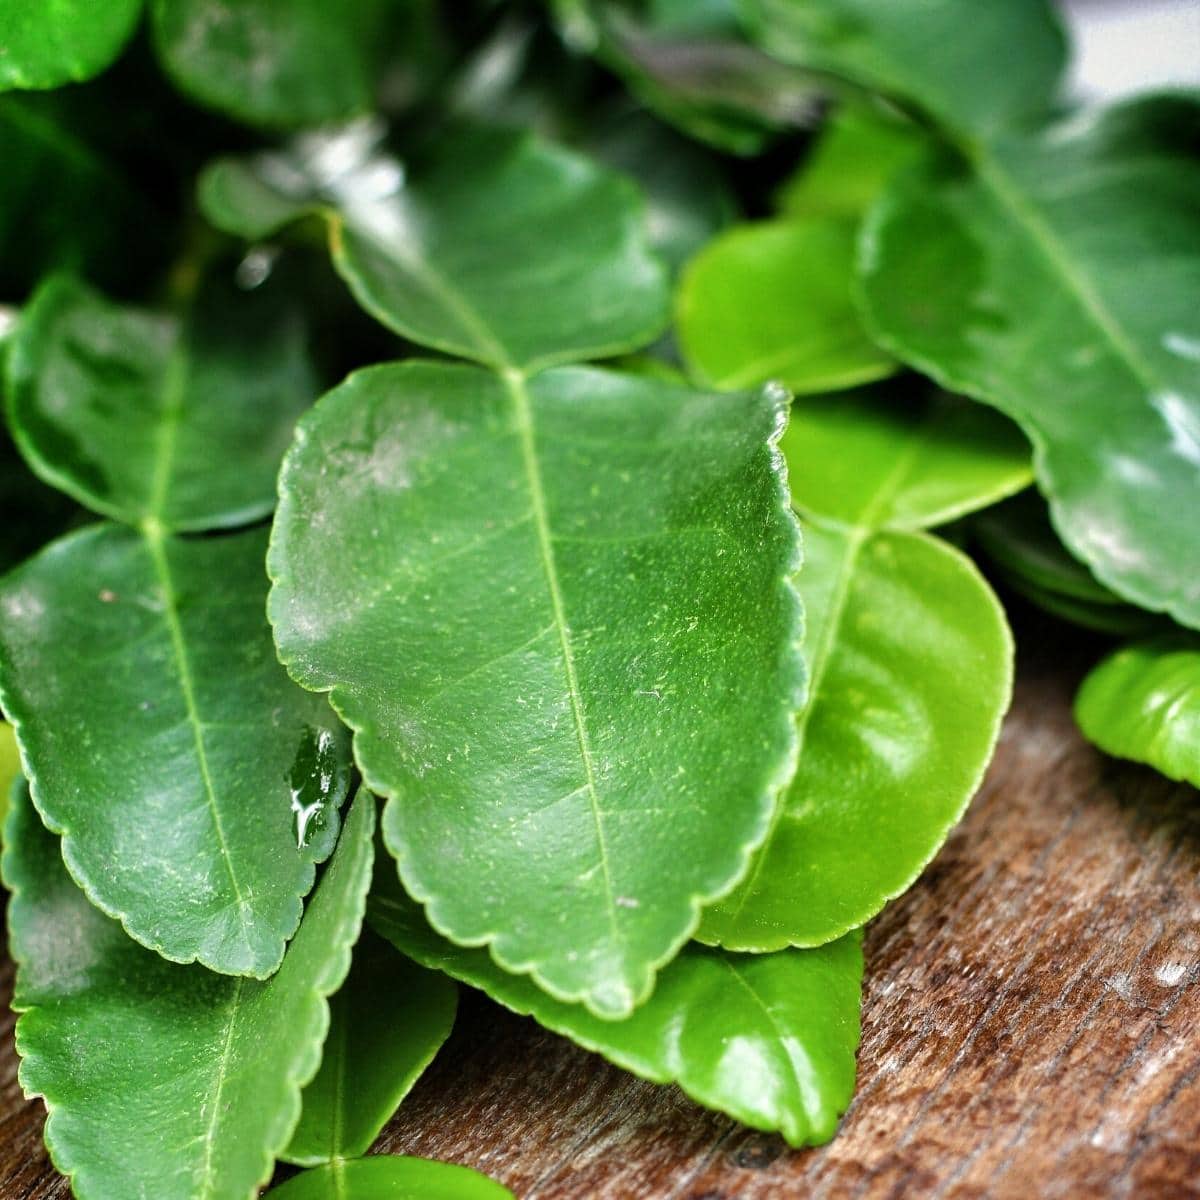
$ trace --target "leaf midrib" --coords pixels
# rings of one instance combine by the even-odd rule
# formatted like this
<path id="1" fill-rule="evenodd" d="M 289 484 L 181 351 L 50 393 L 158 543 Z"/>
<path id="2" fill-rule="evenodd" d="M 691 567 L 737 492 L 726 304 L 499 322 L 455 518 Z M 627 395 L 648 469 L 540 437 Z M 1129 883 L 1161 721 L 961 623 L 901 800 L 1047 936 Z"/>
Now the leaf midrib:
<path id="1" fill-rule="evenodd" d="M 221 1099 L 228 1076 L 228 1066 L 232 1051 L 234 1029 L 239 1009 L 244 977 L 237 977 L 226 1012 L 226 1029 L 225 1038 L 210 1094 L 211 1111 L 204 1137 L 205 1150 L 201 1178 L 201 1200 L 207 1200 L 215 1194 L 213 1188 L 214 1182 L 212 1164 L 217 1128 L 221 1111 Z"/>

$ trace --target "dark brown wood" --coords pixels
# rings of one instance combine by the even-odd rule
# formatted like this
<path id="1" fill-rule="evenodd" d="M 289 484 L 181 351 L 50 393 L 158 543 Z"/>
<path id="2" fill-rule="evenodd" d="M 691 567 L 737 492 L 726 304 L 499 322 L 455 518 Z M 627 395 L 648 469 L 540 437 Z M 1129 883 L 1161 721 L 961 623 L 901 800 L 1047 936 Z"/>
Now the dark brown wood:
<path id="1" fill-rule="evenodd" d="M 919 884 L 874 923 L 866 939 L 867 977 L 858 1093 L 837 1139 L 825 1149 L 799 1152 L 696 1107 L 675 1089 L 647 1085 L 480 999 L 468 997 L 451 1041 L 380 1139 L 380 1151 L 420 1154 L 476 1166 L 505 1182 L 524 1200 L 774 1200 L 781 1197 L 1156 1197 L 1200 1196 L 1200 795 L 1138 768 L 1106 760 L 1081 740 L 1070 717 L 1070 694 L 1091 649 L 1035 626 L 1026 638 L 1016 698 L 993 768 L 968 817 Z M 23 1102 L 16 1084 L 10 1018 L 0 1032 L 0 1200 L 42 1200 L 67 1196 L 40 1147 L 41 1105 Z M 6 996 L 11 971 L 0 971 Z"/>

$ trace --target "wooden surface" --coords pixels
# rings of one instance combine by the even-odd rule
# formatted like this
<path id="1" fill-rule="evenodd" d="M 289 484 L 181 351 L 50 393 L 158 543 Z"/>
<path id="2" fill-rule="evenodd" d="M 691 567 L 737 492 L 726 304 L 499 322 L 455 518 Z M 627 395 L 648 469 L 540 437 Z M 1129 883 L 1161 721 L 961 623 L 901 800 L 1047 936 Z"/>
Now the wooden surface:
<path id="1" fill-rule="evenodd" d="M 378 1150 L 426 1155 L 476 1166 L 507 1183 L 522 1200 L 775 1200 L 782 1197 L 1155 1197 L 1200 1196 L 1200 794 L 1132 766 L 1107 761 L 1083 743 L 1070 720 L 1069 697 L 1094 649 L 1026 617 L 1017 696 L 992 770 L 967 819 L 917 886 L 873 924 L 866 940 L 867 976 L 858 1092 L 837 1139 L 825 1149 L 797 1152 L 698 1108 L 674 1089 L 647 1085 L 480 999 L 466 996 L 454 1036 L 379 1141 Z M 0 1030 L 0 1200 L 41 1200 L 68 1195 L 40 1147 L 41 1105 L 23 1102 L 16 1084 L 10 1019 Z M 5 1000 L 12 971 L 0 969 Z"/>

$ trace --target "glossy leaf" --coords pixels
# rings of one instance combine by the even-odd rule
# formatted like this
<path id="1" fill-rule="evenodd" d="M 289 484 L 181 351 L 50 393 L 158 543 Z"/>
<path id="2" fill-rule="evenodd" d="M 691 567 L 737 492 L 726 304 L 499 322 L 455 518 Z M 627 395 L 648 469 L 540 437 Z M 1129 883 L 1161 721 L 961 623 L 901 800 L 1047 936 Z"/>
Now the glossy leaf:
<path id="1" fill-rule="evenodd" d="M 868 337 L 852 299 L 854 225 L 838 217 L 741 226 L 716 239 L 690 264 L 681 283 L 677 306 L 678 337 L 683 355 L 693 376 L 704 384 L 731 390 L 777 380 L 799 394 L 849 387 L 886 377 L 897 369 L 894 359 Z"/>
<path id="2" fill-rule="evenodd" d="M 782 61 L 827 74 L 920 110 L 947 127 L 978 134 L 1037 120 L 1051 109 L 1066 59 L 1065 39 L 1049 0 L 1003 0 L 999 3 L 973 3 L 968 0 L 740 0 L 750 28 L 761 44 Z"/>
<path id="3" fill-rule="evenodd" d="M 217 5 L 210 0 L 152 0 L 150 7 L 155 44 L 165 69 L 180 89 L 199 102 L 252 124 L 273 127 L 302 127 L 347 118 L 372 108 L 376 78 L 389 43 L 389 21 L 403 5 L 391 0 L 354 0 L 340 4 L 321 0 L 227 0 Z"/>
<path id="4" fill-rule="evenodd" d="M 350 772 L 347 738 L 326 702 L 293 686 L 276 660 L 266 619 L 265 532 L 257 530 L 216 539 L 178 539 L 104 524 L 61 539 L 0 581 L 0 704 L 15 726 L 38 809 L 49 828 L 63 835 L 63 853 L 72 875 L 101 910 L 121 920 L 132 937 L 177 962 L 199 961 L 219 971 L 263 977 L 277 969 L 314 879 L 314 866 L 331 852 Z"/>
<path id="5" fill-rule="evenodd" d="M 738 955 L 692 944 L 665 968 L 650 999 L 622 1022 L 601 1020 L 581 1006 L 557 1002 L 524 978 L 504 972 L 484 951 L 455 946 L 431 930 L 418 908 L 393 885 L 381 887 L 378 881 L 369 906 L 369 921 L 405 954 L 486 992 L 493 999 L 653 1083 L 676 1083 L 694 1100 L 760 1130 L 777 1131 L 793 1146 L 818 1144 L 830 1139 L 853 1094 L 862 972 L 861 937 L 857 932 L 816 950 L 787 950 L 767 955 Z"/>
<path id="6" fill-rule="evenodd" d="M 1200 786 L 1200 639 L 1179 633 L 1128 645 L 1109 656 L 1087 676 L 1076 698 L 1075 716 L 1085 736 L 1107 753 L 1145 763 L 1171 778 Z"/>
<path id="7" fill-rule="evenodd" d="M 469 1168 L 419 1158 L 381 1155 L 336 1163 L 306 1171 L 267 1193 L 274 1200 L 513 1200 L 513 1194 L 497 1182 Z"/>
<path id="8" fill-rule="evenodd" d="M 191 530 L 243 524 L 268 514 L 274 506 L 274 480 L 295 419 L 319 391 L 306 351 L 304 325 L 293 302 L 270 283 L 243 293 L 214 277 L 182 317 L 118 307 L 76 280 L 58 276 L 41 287 L 24 312 L 7 358 L 8 410 L 13 433 L 28 462 L 42 478 L 102 514 L 133 523 L 146 520 L 168 529 Z"/>
<path id="9" fill-rule="evenodd" d="M 1086 567 L 1067 552 L 1051 526 L 1045 502 L 1032 488 L 979 514 L 971 523 L 972 539 L 980 546 L 1009 587 L 1045 611 L 1073 623 L 1102 632 L 1131 636 L 1148 633 L 1164 623 L 1164 619 L 1128 604 L 1093 577 Z"/>
<path id="10" fill-rule="evenodd" d="M 497 367 L 532 368 L 634 350 L 653 339 L 666 322 L 666 272 L 648 250 L 640 201 L 630 182 L 573 154 L 523 135 L 487 129 L 450 139 L 434 162 L 407 182 L 399 164 L 378 150 L 379 128 L 361 124 L 331 135 L 312 135 L 297 142 L 290 155 L 269 154 L 215 164 L 202 179 L 202 203 L 210 219 L 224 230 L 258 238 L 307 211 L 322 211 L 328 218 L 336 265 L 365 309 L 398 333 L 424 345 Z"/>
<path id="11" fill-rule="evenodd" d="M 1200 625 L 1200 524 L 1193 517 L 1200 508 L 1200 278 L 1200 169 L 1189 147 L 1200 108 L 1180 98 L 1140 101 L 1032 139 L 1000 139 L 970 167 L 947 161 L 898 183 L 868 219 L 861 265 L 870 324 L 888 348 L 946 385 L 991 403 L 1019 421 L 1035 445 L 1039 485 L 1050 501 L 1053 523 L 1069 548 L 1112 590 L 1141 607 L 1167 612 L 1183 624 Z"/>
<path id="12" fill-rule="evenodd" d="M 896 172 L 918 160 L 927 140 L 918 127 L 881 108 L 860 103 L 842 105 L 833 114 L 807 158 L 780 190 L 776 203 L 783 217 L 806 219 L 836 217 L 859 220 Z"/>
<path id="13" fill-rule="evenodd" d="M 56 1167 L 70 1178 L 75 1194 L 93 1200 L 123 1200 L 132 1195 L 187 1200 L 202 1196 L 249 1200 L 270 1176 L 274 1157 L 284 1147 L 299 1116 L 301 1088 L 317 1069 L 328 1018 L 327 998 L 344 980 L 362 918 L 372 861 L 373 800 L 363 792 L 350 810 L 339 847 L 313 898 L 278 973 L 267 982 L 214 975 L 201 967 L 172 964 L 136 944 L 87 900 L 64 871 L 57 841 L 40 824 L 26 796 L 18 793 L 7 827 L 3 875 L 13 894 L 9 904 L 11 947 L 19 968 L 13 1006 L 20 1014 L 16 1035 L 21 1083 L 28 1096 L 43 1096 L 48 1113 L 45 1138 Z"/>
<path id="14" fill-rule="evenodd" d="M 303 1091 L 301 1119 L 282 1158 L 298 1165 L 312 1165 L 364 1155 L 450 1033 L 456 1012 L 456 987 L 442 975 L 422 968 L 399 956 L 393 949 L 366 930 L 356 947 L 349 977 L 331 1001 L 331 1024 L 324 1045 L 320 1070 Z"/>
<path id="15" fill-rule="evenodd" d="M 115 60 L 136 27 L 143 0 L 105 0 L 100 5 L 91 0 L 6 0 L 0 14 L 0 91 L 16 88 L 29 89 L 52 88 L 94 76 Z"/>
<path id="16" fill-rule="evenodd" d="M 490 945 L 497 962 L 606 1017 L 622 1017 L 650 993 L 655 969 L 677 951 L 695 927 L 698 904 L 731 888 L 763 831 L 793 765 L 793 719 L 804 685 L 797 643 L 801 616 L 791 581 L 799 548 L 775 443 L 785 418 L 785 400 L 773 390 L 725 397 L 586 368 L 562 368 L 527 379 L 471 367 L 419 361 L 369 368 L 328 394 L 302 422 L 281 476 L 281 502 L 269 557 L 271 618 L 281 659 L 298 683 L 325 692 L 355 734 L 356 760 L 373 790 L 390 798 L 382 825 L 407 887 L 428 905 L 434 926 L 459 941 Z"/>
<path id="17" fill-rule="evenodd" d="M 910 885 L 940 847 L 978 787 L 993 750 L 1012 687 L 1012 643 L 1002 609 L 971 561 L 947 543 L 917 531 L 991 501 L 1028 480 L 1028 452 L 995 414 L 943 399 L 916 410 L 894 407 L 880 391 L 873 395 L 798 401 L 785 442 L 794 502 L 805 521 L 806 564 L 799 581 L 808 620 L 809 701 L 798 719 L 800 764 L 767 840 L 738 889 L 705 912 L 698 937 L 732 949 L 762 951 L 823 944 L 868 920 Z"/>

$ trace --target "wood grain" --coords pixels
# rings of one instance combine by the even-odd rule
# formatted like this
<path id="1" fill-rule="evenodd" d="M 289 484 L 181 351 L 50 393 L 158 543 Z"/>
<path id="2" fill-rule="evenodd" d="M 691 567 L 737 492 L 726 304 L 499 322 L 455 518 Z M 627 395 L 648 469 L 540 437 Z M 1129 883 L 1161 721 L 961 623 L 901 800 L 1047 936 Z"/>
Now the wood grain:
<path id="1" fill-rule="evenodd" d="M 1156 1197 L 1200 1196 L 1200 796 L 1138 768 L 1106 760 L 1082 741 L 1070 720 L 1069 696 L 1096 646 L 1021 614 L 1018 691 L 994 766 L 968 817 L 918 885 L 871 926 L 866 945 L 868 967 L 858 1093 L 837 1140 L 823 1150 L 799 1152 L 696 1107 L 676 1090 L 645 1084 L 477 997 L 467 997 L 453 1038 L 378 1142 L 380 1151 L 420 1154 L 473 1165 L 503 1180 L 524 1200 L 776 1200 L 781 1197 Z M 0 1033 L 0 1200 L 46 1200 L 68 1195 L 40 1147 L 41 1104 L 24 1103 L 16 1086 L 10 1018 Z M 5 963 L 0 979 L 6 997 L 12 969 Z"/>

